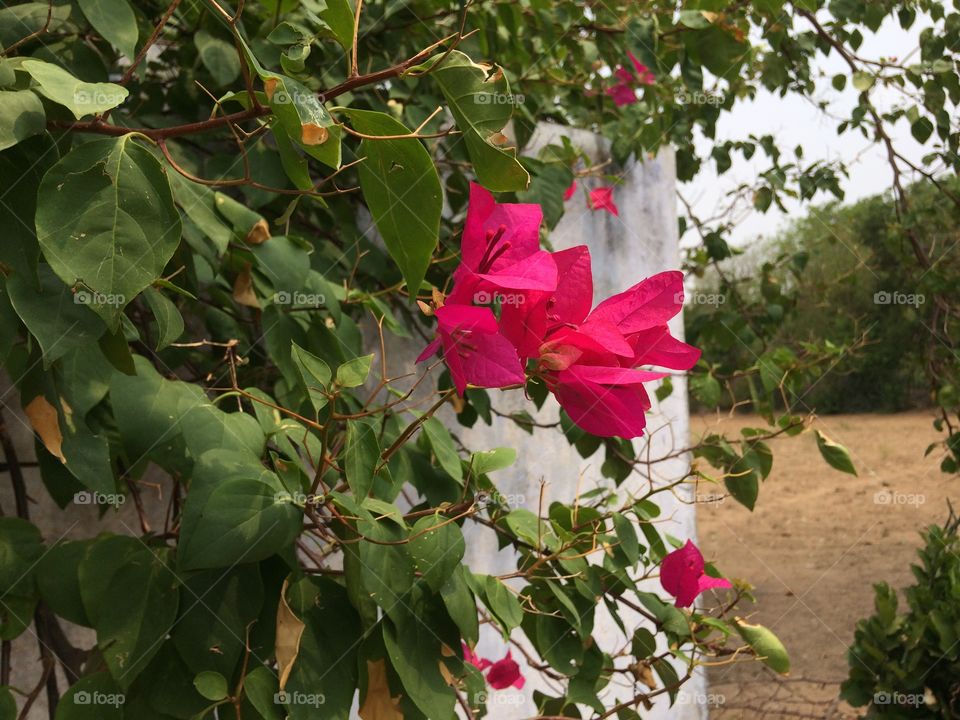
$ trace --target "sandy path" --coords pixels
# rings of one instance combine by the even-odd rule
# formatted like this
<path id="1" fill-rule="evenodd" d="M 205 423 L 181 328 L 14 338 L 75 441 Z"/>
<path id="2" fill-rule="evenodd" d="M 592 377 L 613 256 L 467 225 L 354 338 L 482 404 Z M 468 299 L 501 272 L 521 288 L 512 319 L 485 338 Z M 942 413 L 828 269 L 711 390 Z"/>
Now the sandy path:
<path id="1" fill-rule="evenodd" d="M 909 567 L 919 542 L 918 529 L 932 523 L 942 523 L 947 514 L 946 498 L 960 502 L 960 480 L 939 473 L 939 455 L 923 456 L 928 444 L 938 439 L 928 411 L 889 415 L 826 416 L 815 421 L 817 427 L 850 450 L 859 473 L 857 478 L 831 470 L 820 457 L 812 433 L 774 442 L 774 469 L 762 488 L 755 512 L 751 513 L 731 499 L 697 507 L 701 546 L 707 557 L 716 559 L 723 573 L 752 582 L 758 602 L 754 620 L 774 629 L 790 650 L 793 667 L 790 680 L 776 683 L 760 665 L 742 664 L 710 670 L 711 692 L 718 706 L 711 710 L 712 719 L 757 718 L 829 718 L 856 717 L 835 704 L 838 685 L 846 676 L 846 654 L 857 620 L 872 611 L 874 581 L 886 580 L 898 589 L 913 582 Z M 703 416 L 691 419 L 694 436 L 724 428 L 733 432 L 750 425 L 763 425 L 741 415 L 734 419 Z M 700 493 L 716 492 L 712 487 L 702 487 Z"/>

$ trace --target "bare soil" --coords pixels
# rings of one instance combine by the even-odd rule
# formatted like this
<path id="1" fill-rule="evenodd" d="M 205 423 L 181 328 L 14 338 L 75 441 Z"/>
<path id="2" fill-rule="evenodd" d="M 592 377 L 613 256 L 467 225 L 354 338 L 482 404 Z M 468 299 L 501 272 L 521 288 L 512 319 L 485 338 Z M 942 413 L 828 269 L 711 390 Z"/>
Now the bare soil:
<path id="1" fill-rule="evenodd" d="M 899 589 L 912 584 L 910 569 L 919 542 L 918 531 L 929 524 L 941 524 L 947 516 L 947 498 L 960 505 L 960 480 L 939 472 L 940 453 L 923 456 L 928 444 L 939 439 L 930 411 L 886 415 L 846 415 L 817 417 L 814 426 L 849 449 L 859 474 L 858 478 L 832 470 L 820 457 L 813 434 L 773 441 L 774 465 L 752 514 L 730 498 L 697 506 L 700 546 L 726 575 L 747 580 L 754 586 L 757 603 L 752 619 L 773 629 L 787 646 L 793 665 L 789 678 L 781 679 L 756 663 L 740 663 L 710 669 L 711 719 L 727 720 L 743 718 L 856 718 L 860 713 L 837 700 L 839 687 L 847 673 L 846 651 L 852 641 L 857 620 L 873 612 L 873 583 L 884 580 Z M 748 416 L 700 416 L 692 418 L 692 437 L 724 429 L 736 435 L 741 427 L 764 425 Z M 718 492 L 716 488 L 701 487 L 700 495 Z"/>

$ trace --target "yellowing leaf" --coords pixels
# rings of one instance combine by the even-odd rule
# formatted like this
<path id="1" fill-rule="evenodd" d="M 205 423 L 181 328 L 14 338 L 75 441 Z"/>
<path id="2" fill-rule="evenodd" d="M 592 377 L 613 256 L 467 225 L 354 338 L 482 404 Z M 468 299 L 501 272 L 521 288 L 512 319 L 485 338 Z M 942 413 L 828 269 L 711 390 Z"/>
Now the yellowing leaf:
<path id="1" fill-rule="evenodd" d="M 245 240 L 248 244 L 257 245 L 261 244 L 271 237 L 268 223 L 264 219 L 260 219 L 253 225 L 247 234 Z"/>
<path id="2" fill-rule="evenodd" d="M 312 123 L 302 124 L 301 141 L 304 145 L 317 145 L 325 143 L 329 137 L 330 133 L 325 127 Z"/>
<path id="3" fill-rule="evenodd" d="M 23 409 L 31 425 L 40 438 L 47 450 L 53 455 L 59 458 L 61 462 L 66 463 L 66 459 L 62 452 L 62 435 L 59 425 L 57 410 L 42 395 L 38 395 Z"/>
<path id="4" fill-rule="evenodd" d="M 235 301 L 242 305 L 254 308 L 260 308 L 260 304 L 253 289 L 252 275 L 249 262 L 244 270 L 239 273 L 234 283 L 233 290 L 233 297 Z"/>
<path id="5" fill-rule="evenodd" d="M 299 652 L 301 638 L 305 627 L 304 623 L 293 613 L 288 604 L 285 597 L 289 582 L 289 577 L 284 581 L 281 591 L 277 614 L 275 654 L 279 671 L 279 690 L 283 690 Z"/>
<path id="6" fill-rule="evenodd" d="M 362 720 L 403 720 L 403 715 L 399 709 L 399 696 L 391 697 L 388 683 L 385 662 L 382 658 L 375 662 L 367 661 L 367 691 L 362 705 L 359 711 L 359 715 Z"/>

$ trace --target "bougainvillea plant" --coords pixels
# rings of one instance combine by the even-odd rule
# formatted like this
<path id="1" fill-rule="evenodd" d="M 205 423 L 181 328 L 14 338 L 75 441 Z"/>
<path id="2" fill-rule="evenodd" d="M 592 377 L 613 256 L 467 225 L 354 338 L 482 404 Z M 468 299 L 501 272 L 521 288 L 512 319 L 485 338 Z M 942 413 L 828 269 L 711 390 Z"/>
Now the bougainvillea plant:
<path id="1" fill-rule="evenodd" d="M 787 400 L 845 350 L 827 344 L 785 349 L 770 340 L 789 289 L 763 286 L 766 302 L 729 303 L 719 321 L 697 329 L 699 352 L 671 337 L 665 323 L 679 311 L 682 277 L 671 268 L 593 306 L 589 253 L 582 247 L 551 253 L 545 244 L 579 178 L 593 210 L 618 214 L 616 165 L 674 143 L 682 181 L 700 168 L 693 129 L 711 138 L 719 115 L 758 86 L 813 94 L 810 65 L 817 54 L 858 44 L 859 29 L 893 13 L 909 27 L 914 3 L 831 3 L 850 26 L 824 16 L 813 2 L 706 3 L 529 1 L 193 0 L 6 3 L 0 15 L 0 363 L 36 439 L 36 461 L 18 454 L 12 431 L 20 412 L 4 407 L 3 467 L 14 491 L 0 523 L 0 718 L 31 717 L 43 701 L 57 720 L 348 718 L 354 705 L 363 719 L 483 717 L 491 692 L 526 691 L 541 717 L 635 718 L 657 697 L 669 703 L 702 663 L 759 659 L 781 673 L 789 667 L 782 647 L 768 631 L 734 616 L 750 586 L 725 580 L 691 545 L 663 530 L 658 503 L 673 483 L 630 495 L 623 480 L 648 468 L 627 439 L 642 435 L 648 388 L 665 398 L 674 386 L 649 368 L 690 369 L 695 396 L 713 407 L 727 381 L 754 382 L 755 405 L 768 425 L 685 447 L 701 461 L 683 481 L 719 483 L 751 509 L 773 460 L 767 440 L 803 431 L 802 409 Z M 484 388 L 524 386 L 534 405 L 553 393 L 564 412 L 547 428 L 522 413 L 505 419 L 536 435 L 560 431 L 583 458 L 602 452 L 602 480 L 575 503 L 521 508 L 496 491 L 497 473 L 516 459 L 510 448 L 465 448 L 435 414 L 449 405 L 464 425 L 499 417 Z M 957 141 L 943 107 L 956 95 L 939 63 L 955 43 L 941 7 L 918 70 L 847 56 L 863 108 L 849 129 L 884 128 L 868 91 L 897 73 L 930 96 L 908 114 L 922 143 L 938 131 L 946 164 Z M 838 194 L 842 167 L 785 162 L 771 137 L 715 144 L 710 159 L 725 171 L 732 153 L 764 152 L 771 163 L 754 195 L 761 210 L 789 195 Z M 594 167 L 569 141 L 529 157 L 520 152 L 540 120 L 597 130 L 612 140 L 613 162 Z M 465 530 L 489 533 L 516 553 L 516 570 L 497 577 L 465 566 Z M 64 536 L 39 520 L 49 503 L 98 505 L 104 525 L 85 523 Z M 414 382 L 428 401 L 416 401 L 387 348 L 406 335 L 430 345 Z M 695 274 L 731 254 L 722 234 L 697 223 L 704 239 L 687 261 Z M 642 616 L 619 646 L 604 645 L 592 631 L 599 607 L 615 618 Z M 708 347 L 736 340 L 755 355 L 742 369 L 711 365 Z M 481 623 L 501 633 L 504 649 L 490 661 L 475 654 Z M 844 449 L 823 436 L 820 449 L 835 468 L 853 469 Z M 713 77 L 724 91 L 722 103 L 690 103 L 677 98 L 708 89 Z"/>

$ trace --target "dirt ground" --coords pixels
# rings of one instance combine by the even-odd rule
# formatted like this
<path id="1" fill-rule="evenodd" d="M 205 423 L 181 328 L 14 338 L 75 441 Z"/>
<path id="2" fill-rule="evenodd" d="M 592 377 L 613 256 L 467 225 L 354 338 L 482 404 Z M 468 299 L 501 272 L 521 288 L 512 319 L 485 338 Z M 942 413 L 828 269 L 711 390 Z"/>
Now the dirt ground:
<path id="1" fill-rule="evenodd" d="M 947 498 L 960 506 L 960 480 L 940 474 L 938 453 L 924 457 L 925 448 L 938 438 L 929 411 L 898 414 L 827 416 L 817 419 L 814 426 L 849 449 L 860 477 L 835 472 L 820 458 L 813 433 L 774 441 L 774 470 L 762 486 L 755 511 L 751 513 L 730 498 L 698 506 L 699 540 L 705 555 L 718 560 L 718 567 L 728 576 L 742 578 L 755 585 L 757 602 L 754 620 L 775 630 L 791 654 L 792 673 L 783 681 L 757 664 L 748 663 L 710 669 L 712 720 L 751 718 L 854 718 L 860 715 L 837 700 L 838 689 L 847 672 L 846 654 L 858 619 L 873 611 L 872 583 L 885 579 L 898 589 L 913 583 L 910 568 L 919 542 L 918 529 L 947 518 Z M 742 427 L 763 425 L 746 417 L 692 417 L 693 437 L 723 428 L 735 433 Z M 700 494 L 717 491 L 705 487 Z"/>

